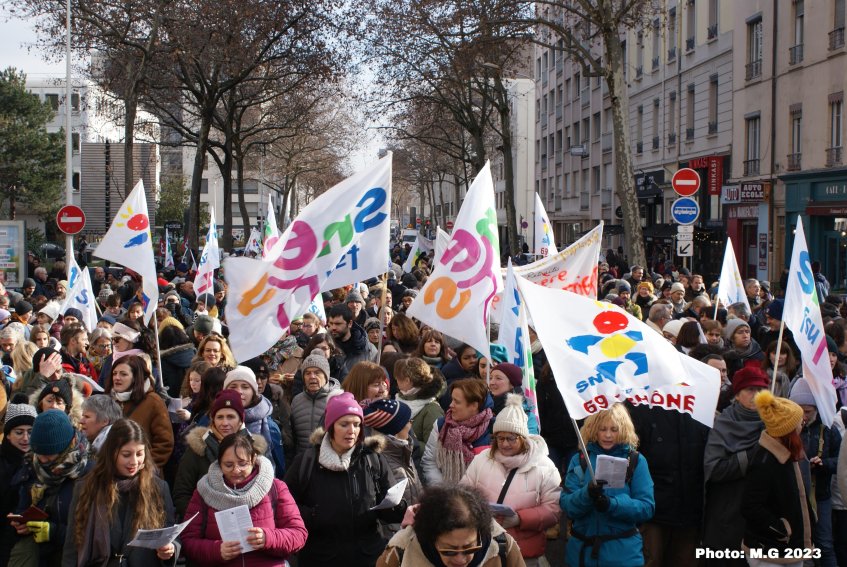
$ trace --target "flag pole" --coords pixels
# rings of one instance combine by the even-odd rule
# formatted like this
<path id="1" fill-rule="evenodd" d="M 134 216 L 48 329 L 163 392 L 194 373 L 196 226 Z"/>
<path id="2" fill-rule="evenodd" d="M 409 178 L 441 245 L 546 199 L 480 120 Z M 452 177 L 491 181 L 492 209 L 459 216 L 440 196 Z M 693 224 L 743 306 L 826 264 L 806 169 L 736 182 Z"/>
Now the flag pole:
<path id="1" fill-rule="evenodd" d="M 489 312 L 486 324 L 487 330 L 488 352 L 482 354 L 487 354 L 486 359 L 487 357 L 488 363 L 486 366 L 486 384 L 490 386 L 490 370 L 492 365 L 491 350 L 491 318 Z"/>
<path id="2" fill-rule="evenodd" d="M 381 276 L 383 287 L 381 298 L 381 305 L 377 312 L 380 326 L 378 353 L 377 354 L 377 364 L 381 364 L 381 356 L 383 348 L 384 330 L 384 318 L 382 314 L 385 307 L 386 299 L 386 294 L 389 293 L 387 286 L 387 271 Z"/>
<path id="3" fill-rule="evenodd" d="M 769 388 L 772 393 L 775 391 L 775 387 L 777 376 L 779 369 L 779 358 L 783 339 L 784 323 L 781 319 L 780 324 L 779 332 L 777 340 L 777 345 L 775 353 L 775 360 L 773 370 L 773 376 Z"/>
<path id="4" fill-rule="evenodd" d="M 595 473 L 589 457 L 587 449 L 579 428 L 577 423 L 575 419 L 571 417 L 571 423 L 576 433 L 578 439 L 580 451 L 582 452 L 585 459 L 586 464 L 592 480 L 595 478 Z"/>

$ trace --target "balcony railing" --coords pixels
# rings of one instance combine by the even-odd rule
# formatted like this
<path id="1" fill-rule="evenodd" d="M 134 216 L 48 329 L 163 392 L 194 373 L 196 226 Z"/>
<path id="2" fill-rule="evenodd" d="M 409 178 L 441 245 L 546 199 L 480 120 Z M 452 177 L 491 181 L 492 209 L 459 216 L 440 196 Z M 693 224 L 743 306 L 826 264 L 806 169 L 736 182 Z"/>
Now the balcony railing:
<path id="1" fill-rule="evenodd" d="M 708 25 L 707 32 L 707 40 L 711 40 L 717 37 L 718 33 L 718 27 L 717 23 L 716 23 L 709 26 Z"/>
<path id="2" fill-rule="evenodd" d="M 613 148 L 613 132 L 608 132 L 601 135 L 601 148 L 604 153 L 611 152 Z"/>
<path id="3" fill-rule="evenodd" d="M 759 60 L 752 61 L 746 64 L 746 80 L 750 80 L 756 78 L 760 76 L 762 71 L 762 59 L 757 59 Z"/>
<path id="4" fill-rule="evenodd" d="M 760 171 L 760 159 L 750 159 L 743 162 L 744 170 L 744 176 L 749 176 L 758 175 Z"/>
<path id="5" fill-rule="evenodd" d="M 789 64 L 794 65 L 799 63 L 803 61 L 804 56 L 803 48 L 803 44 L 799 44 L 789 48 Z"/>
<path id="6" fill-rule="evenodd" d="M 693 128 L 686 128 L 686 140 L 689 141 L 694 139 L 694 135 L 695 129 Z"/>
<path id="7" fill-rule="evenodd" d="M 826 148 L 826 166 L 829 167 L 842 164 L 843 156 L 843 147 L 837 145 L 837 147 Z"/>
<path id="8" fill-rule="evenodd" d="M 674 46 L 668 49 L 668 51 L 667 58 L 669 62 L 675 60 L 676 58 L 676 46 Z"/>
<path id="9" fill-rule="evenodd" d="M 580 210 L 588 210 L 589 208 L 590 196 L 588 192 L 580 192 Z"/>
<path id="10" fill-rule="evenodd" d="M 652 59 L 652 70 L 654 71 L 658 70 L 659 66 L 659 57 L 657 56 Z"/>
<path id="11" fill-rule="evenodd" d="M 793 153 L 787 155 L 787 162 L 786 171 L 799 171 L 801 168 L 801 153 Z"/>
<path id="12" fill-rule="evenodd" d="M 710 121 L 708 124 L 708 134 L 713 134 L 717 133 L 718 127 L 717 121 Z"/>
<path id="13" fill-rule="evenodd" d="M 636 80 L 640 80 L 642 78 L 643 74 L 643 65 L 638 65 L 636 68 L 636 77 L 635 75 Z"/>
<path id="14" fill-rule="evenodd" d="M 668 145 L 671 146 L 676 144 L 676 134 L 677 133 L 673 132 L 668 134 Z"/>
<path id="15" fill-rule="evenodd" d="M 841 48 L 845 45 L 845 27 L 841 27 L 835 29 L 829 33 L 829 50 L 832 51 Z"/>
<path id="16" fill-rule="evenodd" d="M 636 143 L 636 154 L 642 154 L 643 152 L 643 142 L 640 141 Z"/>
<path id="17" fill-rule="evenodd" d="M 690 51 L 694 50 L 695 46 L 695 37 L 690 37 L 686 39 L 686 51 Z"/>
<path id="18" fill-rule="evenodd" d="M 660 140 L 659 136 L 654 136 L 652 139 L 652 149 L 654 150 L 658 150 L 659 148 Z"/>

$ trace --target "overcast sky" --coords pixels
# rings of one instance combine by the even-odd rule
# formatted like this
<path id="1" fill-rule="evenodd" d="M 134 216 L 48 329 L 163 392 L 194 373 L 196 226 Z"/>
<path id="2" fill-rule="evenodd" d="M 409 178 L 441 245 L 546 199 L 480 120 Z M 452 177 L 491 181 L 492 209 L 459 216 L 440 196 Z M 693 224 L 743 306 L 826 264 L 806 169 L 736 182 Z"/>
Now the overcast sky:
<path id="1" fill-rule="evenodd" d="M 8 16 L 4 11 L 0 11 L 0 70 L 12 66 L 24 71 L 28 75 L 63 75 L 65 71 L 64 61 L 53 63 L 47 63 L 35 52 L 28 51 L 26 45 L 33 42 L 35 37 L 33 29 L 28 22 L 19 20 L 8 20 Z"/>

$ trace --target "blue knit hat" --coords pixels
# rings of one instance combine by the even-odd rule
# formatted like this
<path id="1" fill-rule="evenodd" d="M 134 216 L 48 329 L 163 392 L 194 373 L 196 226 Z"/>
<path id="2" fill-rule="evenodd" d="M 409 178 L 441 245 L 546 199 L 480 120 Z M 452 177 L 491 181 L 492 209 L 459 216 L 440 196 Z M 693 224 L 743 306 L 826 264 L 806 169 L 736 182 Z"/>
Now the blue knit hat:
<path id="1" fill-rule="evenodd" d="M 74 428 L 67 414 L 57 409 L 50 409 L 40 415 L 35 419 L 30 439 L 30 444 L 33 452 L 38 455 L 58 455 L 65 451 L 71 443 L 75 434 Z"/>

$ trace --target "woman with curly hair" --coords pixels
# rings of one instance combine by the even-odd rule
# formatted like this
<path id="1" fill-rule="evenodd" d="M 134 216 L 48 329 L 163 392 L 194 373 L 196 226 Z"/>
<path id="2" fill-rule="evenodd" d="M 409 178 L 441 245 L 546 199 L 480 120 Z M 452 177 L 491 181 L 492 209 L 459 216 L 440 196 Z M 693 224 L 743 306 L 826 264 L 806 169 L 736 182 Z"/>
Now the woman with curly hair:
<path id="1" fill-rule="evenodd" d="M 120 565 L 129 567 L 155 565 L 162 565 L 176 556 L 176 547 L 172 543 L 155 550 L 127 546 L 139 529 L 154 529 L 174 524 L 174 510 L 167 484 L 158 477 L 147 446 L 147 438 L 142 428 L 133 420 L 121 419 L 112 425 L 95 465 L 86 478 L 75 486 L 63 556 L 63 565 L 109 565 L 114 558 L 119 558 Z"/>
<path id="2" fill-rule="evenodd" d="M 424 444 L 428 439 L 436 421 L 445 415 L 437 400 L 445 386 L 445 381 L 441 373 L 419 358 L 406 358 L 396 361 L 394 369 L 394 374 L 399 392 L 395 397 L 408 405 L 412 411 L 412 430 L 417 440 Z M 420 462 L 420 457 L 416 455 L 416 463 Z"/>
<path id="3" fill-rule="evenodd" d="M 226 339 L 218 335 L 213 334 L 206 337 L 201 341 L 193 358 L 192 362 L 204 360 L 214 367 L 220 367 L 226 372 L 232 370 L 237 364 L 231 351 L 228 346 Z"/>

